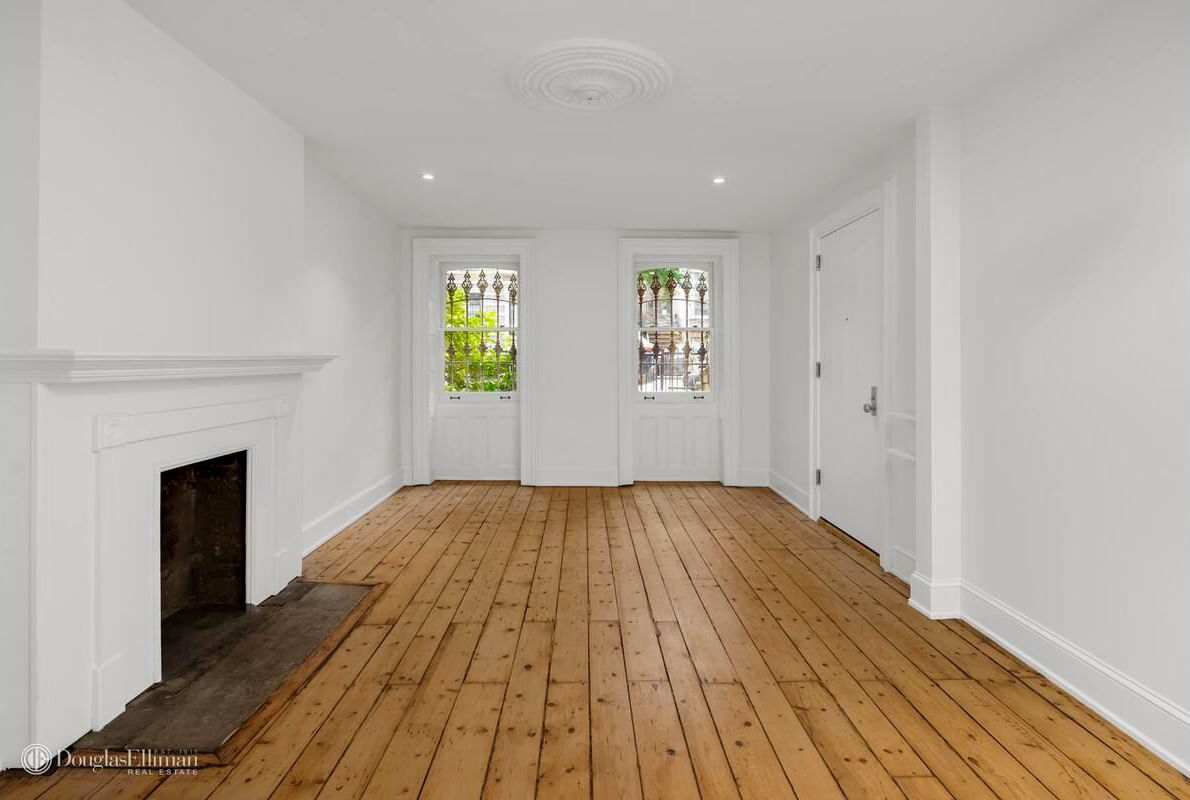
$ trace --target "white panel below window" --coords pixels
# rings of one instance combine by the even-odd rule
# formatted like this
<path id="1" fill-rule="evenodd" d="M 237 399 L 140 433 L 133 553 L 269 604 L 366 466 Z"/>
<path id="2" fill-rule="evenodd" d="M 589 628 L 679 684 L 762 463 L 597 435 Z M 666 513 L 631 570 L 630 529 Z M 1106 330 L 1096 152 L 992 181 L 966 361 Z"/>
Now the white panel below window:
<path id="1" fill-rule="evenodd" d="M 437 403 L 432 424 L 431 463 L 433 479 L 464 480 L 515 480 L 519 478 L 519 406 L 514 400 L 504 403 L 459 401 L 453 406 L 451 400 Z"/>
<path id="2" fill-rule="evenodd" d="M 718 409 L 714 406 L 699 406 L 688 403 L 659 403 L 655 406 L 638 405 L 634 407 L 635 464 L 633 477 L 637 480 L 721 481 L 720 434 Z"/>

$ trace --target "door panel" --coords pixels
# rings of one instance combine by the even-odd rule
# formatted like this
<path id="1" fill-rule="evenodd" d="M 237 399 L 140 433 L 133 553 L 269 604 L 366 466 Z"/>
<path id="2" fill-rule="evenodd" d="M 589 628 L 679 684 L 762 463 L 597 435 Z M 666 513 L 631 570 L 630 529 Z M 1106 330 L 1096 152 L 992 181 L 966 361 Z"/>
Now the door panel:
<path id="1" fill-rule="evenodd" d="M 877 387 L 876 414 L 883 413 L 882 404 L 883 223 L 881 211 L 876 211 L 820 239 L 819 305 L 820 357 L 823 371 L 819 382 L 820 416 L 820 516 L 879 553 L 883 546 L 883 475 L 879 417 L 864 411 L 864 404 L 870 402 L 872 387 Z"/>

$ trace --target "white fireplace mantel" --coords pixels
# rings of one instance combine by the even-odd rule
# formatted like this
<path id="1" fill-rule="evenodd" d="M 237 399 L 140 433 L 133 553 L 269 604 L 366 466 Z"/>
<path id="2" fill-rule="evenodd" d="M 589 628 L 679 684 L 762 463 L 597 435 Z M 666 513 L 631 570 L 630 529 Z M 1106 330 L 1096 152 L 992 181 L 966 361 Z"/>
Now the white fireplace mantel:
<path id="1" fill-rule="evenodd" d="M 92 353 L 45 349 L 0 352 L 0 613 L 0 639 L 7 647 L 0 671 L 0 769 L 18 765 L 21 749 L 36 742 L 57 751 L 115 716 L 130 699 L 160 677 L 159 612 L 159 483 L 162 470 L 241 449 L 249 452 L 246 589 L 249 602 L 261 602 L 300 572 L 301 446 L 297 429 L 304 374 L 318 370 L 335 356 L 324 354 L 166 354 Z"/>
<path id="2" fill-rule="evenodd" d="M 45 349 L 25 351 L 0 351 L 0 382 L 79 383 L 121 381 L 243 377 L 294 374 L 316 371 L 334 358 L 333 354 L 286 353 L 258 354 L 156 354 L 134 353 L 81 353 L 70 350 Z"/>

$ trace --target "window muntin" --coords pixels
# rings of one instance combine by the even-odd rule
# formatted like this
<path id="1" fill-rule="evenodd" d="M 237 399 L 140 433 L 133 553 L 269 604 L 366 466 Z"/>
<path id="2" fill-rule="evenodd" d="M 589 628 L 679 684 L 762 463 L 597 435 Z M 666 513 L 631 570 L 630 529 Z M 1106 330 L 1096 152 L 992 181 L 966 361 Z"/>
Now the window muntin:
<path id="1" fill-rule="evenodd" d="M 449 269 L 443 273 L 443 311 L 442 320 L 444 379 L 443 390 L 447 392 L 511 392 L 517 390 L 517 337 L 519 322 L 519 290 L 517 269 L 502 267 Z"/>
<path id="2" fill-rule="evenodd" d="M 705 393 L 711 389 L 711 275 L 710 270 L 676 266 L 658 266 L 636 269 L 637 321 L 638 391 L 642 393 Z"/>

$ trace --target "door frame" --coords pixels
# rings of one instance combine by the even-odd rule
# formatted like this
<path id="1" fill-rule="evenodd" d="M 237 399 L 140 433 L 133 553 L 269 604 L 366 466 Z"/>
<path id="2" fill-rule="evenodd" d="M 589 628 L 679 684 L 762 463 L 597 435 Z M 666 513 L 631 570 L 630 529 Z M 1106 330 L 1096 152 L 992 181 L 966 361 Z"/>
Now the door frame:
<path id="1" fill-rule="evenodd" d="M 887 570 L 891 567 L 889 488 L 887 421 L 891 412 L 891 346 L 895 340 L 893 300 L 895 296 L 896 260 L 896 177 L 892 176 L 877 187 L 862 194 L 822 220 L 809 230 L 809 288 L 810 298 L 808 382 L 810 389 L 809 516 L 816 520 L 821 519 L 821 491 L 815 476 L 821 462 L 821 413 L 820 380 L 816 366 L 821 359 L 821 306 L 820 275 L 817 264 L 823 238 L 875 212 L 882 212 L 882 310 L 880 354 L 881 362 L 880 374 L 883 411 L 877 415 L 879 451 L 873 455 L 880 461 L 883 477 L 880 488 L 881 530 L 877 533 L 881 546 L 879 556 L 882 567 Z"/>
<path id="2" fill-rule="evenodd" d="M 411 390 L 410 397 L 411 479 L 413 484 L 425 484 L 431 482 L 431 394 L 442 387 L 433 378 L 439 365 L 431 364 L 429 353 L 439 331 L 431 325 L 436 302 L 431 276 L 437 274 L 439 263 L 445 261 L 497 258 L 516 258 L 518 265 L 519 304 L 518 317 L 520 342 L 517 385 L 519 410 L 520 468 L 520 483 L 534 486 L 536 479 L 536 411 L 534 403 L 536 376 L 536 349 L 534 345 L 533 324 L 535 240 L 524 238 L 417 238 L 412 239 L 411 300 Z"/>
<path id="3" fill-rule="evenodd" d="M 732 238 L 621 238 L 619 244 L 619 257 L 617 349 L 618 379 L 618 482 L 622 485 L 634 483 L 635 445 L 633 434 L 633 404 L 636 388 L 636 357 L 630 343 L 635 342 L 633 316 L 637 305 L 631 300 L 636 282 L 634 271 L 638 262 L 673 261 L 708 261 L 714 264 L 719 295 L 712 306 L 713 326 L 718 343 L 713 342 L 721 364 L 712 367 L 715 393 L 720 415 L 720 441 L 721 481 L 726 485 L 738 485 L 740 469 L 739 399 L 738 288 L 739 240 Z"/>

